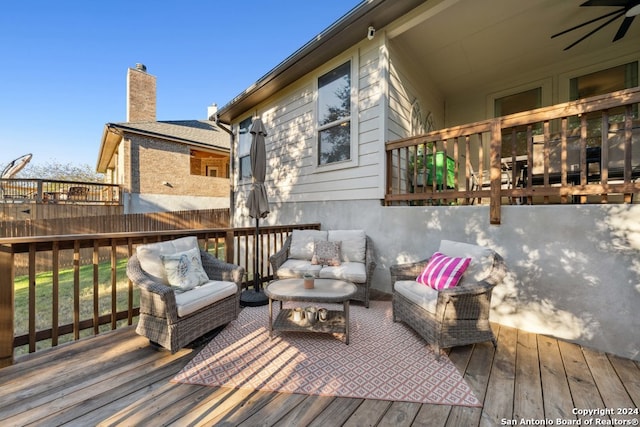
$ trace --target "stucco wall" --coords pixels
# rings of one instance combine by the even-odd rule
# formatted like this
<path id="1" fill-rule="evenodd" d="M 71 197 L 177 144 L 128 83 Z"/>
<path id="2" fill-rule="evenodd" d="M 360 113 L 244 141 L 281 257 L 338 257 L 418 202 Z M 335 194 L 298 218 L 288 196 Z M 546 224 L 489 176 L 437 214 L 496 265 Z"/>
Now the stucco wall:
<path id="1" fill-rule="evenodd" d="M 272 212 L 264 224 L 283 224 L 320 222 L 323 229 L 339 229 L 362 228 L 372 237 L 375 247 L 377 263 L 373 287 L 387 292 L 391 290 L 389 266 L 395 263 L 420 260 L 437 250 L 441 238 L 485 245 L 494 249 L 504 257 L 510 272 L 504 283 L 494 290 L 491 321 L 540 334 L 547 334 L 625 357 L 640 360 L 640 275 L 640 205 L 585 205 L 503 206 L 501 225 L 490 225 L 487 206 L 428 207 L 382 207 L 378 201 L 371 201 L 288 203 L 272 206 Z M 238 207 L 237 225 L 251 225 L 250 218 L 242 216 L 243 210 Z"/>

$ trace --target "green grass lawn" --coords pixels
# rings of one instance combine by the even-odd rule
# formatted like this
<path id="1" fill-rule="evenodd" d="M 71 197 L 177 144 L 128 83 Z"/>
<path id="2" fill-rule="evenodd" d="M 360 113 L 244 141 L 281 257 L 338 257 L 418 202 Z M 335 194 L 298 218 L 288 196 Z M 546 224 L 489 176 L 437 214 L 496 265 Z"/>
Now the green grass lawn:
<path id="1" fill-rule="evenodd" d="M 36 330 L 48 329 L 52 327 L 53 300 L 52 296 L 53 276 L 51 272 L 43 272 L 36 275 Z M 74 305 L 73 298 L 74 292 L 73 269 L 59 270 L 58 325 L 72 324 Z M 20 276 L 15 279 L 15 300 L 14 335 L 18 336 L 28 333 L 28 292 L 29 283 L 28 276 Z M 80 298 L 80 320 L 93 319 L 93 264 L 80 266 L 79 294 Z M 98 282 L 98 306 L 100 315 L 111 313 L 112 296 L 111 287 L 111 269 L 110 262 L 104 262 L 99 264 Z M 117 280 L 117 311 L 127 310 L 128 306 L 128 281 L 126 275 L 126 265 L 127 259 L 122 259 L 117 262 L 116 274 Z M 139 292 L 134 285 L 133 302 L 134 307 L 139 307 Z M 48 340 L 37 343 L 37 349 L 49 347 L 52 343 Z M 59 343 L 72 340 L 72 336 L 59 337 Z M 93 329 L 81 332 L 82 336 L 93 334 Z M 99 330 L 104 331 L 111 329 L 110 325 L 103 325 Z M 24 349 L 16 349 L 16 354 L 25 353 Z"/>

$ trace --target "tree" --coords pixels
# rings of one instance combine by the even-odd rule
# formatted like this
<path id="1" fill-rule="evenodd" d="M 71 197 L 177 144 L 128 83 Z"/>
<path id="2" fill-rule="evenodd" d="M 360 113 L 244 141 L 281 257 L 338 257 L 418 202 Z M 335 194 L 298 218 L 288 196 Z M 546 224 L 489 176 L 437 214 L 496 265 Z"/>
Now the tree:
<path id="1" fill-rule="evenodd" d="M 16 178 L 24 178 L 68 181 L 91 182 L 104 182 L 104 175 L 96 172 L 90 165 L 86 164 L 61 163 L 55 160 L 51 160 L 44 163 L 36 164 L 30 163 L 21 171 L 17 174 Z"/>

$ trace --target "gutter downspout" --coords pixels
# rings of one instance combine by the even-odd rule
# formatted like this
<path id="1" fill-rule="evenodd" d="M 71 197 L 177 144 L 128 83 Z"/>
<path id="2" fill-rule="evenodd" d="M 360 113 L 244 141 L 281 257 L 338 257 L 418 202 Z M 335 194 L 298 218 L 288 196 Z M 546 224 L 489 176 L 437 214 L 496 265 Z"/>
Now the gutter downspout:
<path id="1" fill-rule="evenodd" d="M 229 134 L 231 138 L 230 149 L 230 197 L 230 220 L 231 222 L 230 227 L 234 227 L 235 201 L 235 191 L 234 187 L 235 177 L 235 154 L 234 150 L 235 144 L 235 136 L 231 129 L 221 125 L 232 126 L 228 123 L 222 123 L 219 118 L 219 116 L 217 113 L 210 117 L 209 118 L 210 121 L 214 121 L 217 127 L 218 127 Z"/>

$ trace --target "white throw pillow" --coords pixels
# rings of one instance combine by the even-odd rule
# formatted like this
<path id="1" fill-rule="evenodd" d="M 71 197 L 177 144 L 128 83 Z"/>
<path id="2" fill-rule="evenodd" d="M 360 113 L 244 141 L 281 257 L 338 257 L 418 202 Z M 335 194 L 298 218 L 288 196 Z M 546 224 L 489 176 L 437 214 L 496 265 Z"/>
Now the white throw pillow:
<path id="1" fill-rule="evenodd" d="M 289 250 L 289 258 L 307 260 L 311 260 L 314 252 L 315 244 L 315 240 L 327 240 L 327 231 L 313 230 L 296 230 L 298 229 L 292 231 L 291 240 L 291 244 Z"/>
<path id="2" fill-rule="evenodd" d="M 439 252 L 445 255 L 452 257 L 472 258 L 469 265 L 461 279 L 460 284 L 470 280 L 476 282 L 486 279 L 490 274 L 493 268 L 494 255 L 494 251 L 485 247 L 471 244 L 446 240 L 442 240 L 440 244 Z"/>
<path id="3" fill-rule="evenodd" d="M 328 241 L 341 241 L 341 257 L 343 262 L 359 262 L 364 263 L 366 260 L 366 234 L 364 230 L 329 230 L 328 235 Z"/>
<path id="4" fill-rule="evenodd" d="M 196 236 L 190 236 L 169 241 L 139 245 L 136 248 L 136 252 L 141 268 L 155 280 L 164 284 L 169 284 L 163 263 L 159 255 L 168 255 L 186 251 L 193 248 L 199 249 Z"/>
<path id="5" fill-rule="evenodd" d="M 189 290 L 210 281 L 202 265 L 200 252 L 199 249 L 193 248 L 187 251 L 168 255 L 160 255 L 168 278 L 169 285 L 178 287 L 182 290 Z"/>

